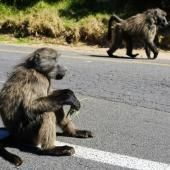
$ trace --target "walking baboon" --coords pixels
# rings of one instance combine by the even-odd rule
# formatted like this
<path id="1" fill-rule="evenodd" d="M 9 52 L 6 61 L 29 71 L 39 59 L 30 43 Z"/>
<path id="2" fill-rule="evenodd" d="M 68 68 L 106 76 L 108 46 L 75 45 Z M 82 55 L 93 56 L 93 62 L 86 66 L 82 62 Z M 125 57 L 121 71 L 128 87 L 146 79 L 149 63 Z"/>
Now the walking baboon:
<path id="1" fill-rule="evenodd" d="M 170 22 L 167 22 L 169 23 L 165 26 L 159 25 L 157 30 L 157 34 L 156 34 L 154 42 L 160 45 L 159 42 L 159 36 L 166 36 L 170 34 Z M 120 23 L 121 22 L 126 20 L 124 20 L 115 14 L 113 14 L 110 19 L 110 24 L 111 26 L 109 27 L 112 27 L 112 22 Z M 149 48 L 146 48 L 146 44 L 144 44 L 145 46 L 146 54 L 149 59 L 150 57 L 150 52 Z M 110 40 L 112 32 L 112 29 L 110 29 L 110 31 L 108 33 L 108 40 Z M 114 28 L 114 25 L 113 26 Z"/>
<path id="2" fill-rule="evenodd" d="M 44 155 L 51 155 L 55 156 L 66 155 L 71 155 L 75 152 L 73 147 L 67 146 L 55 146 L 54 143 L 56 139 L 56 125 L 59 125 L 63 131 L 64 134 L 68 136 L 87 138 L 88 137 L 92 137 L 92 133 L 90 131 L 82 130 L 77 130 L 69 117 L 65 115 L 63 108 L 64 105 L 70 105 L 71 109 L 80 110 L 80 103 L 73 92 L 68 89 L 61 90 L 57 90 L 50 92 L 50 82 L 52 78 L 58 80 L 63 78 L 66 71 L 64 67 L 58 64 L 58 53 L 54 49 L 48 48 L 40 48 L 28 56 L 28 58 L 22 63 L 17 66 L 4 85 L 0 93 L 0 113 L 4 124 L 7 129 L 10 133 L 10 136 L 0 141 L 0 155 L 12 163 L 19 166 L 22 162 L 21 158 L 8 152 L 4 147 L 8 144 L 14 143 L 21 144 L 30 144 L 33 146 L 41 145 L 41 148 L 36 148 L 37 154 Z"/>
<path id="3" fill-rule="evenodd" d="M 166 19 L 166 12 L 158 8 L 156 9 L 150 9 L 144 12 L 131 17 L 125 20 L 120 19 L 118 16 L 114 15 L 110 18 L 108 26 L 108 40 L 112 40 L 112 43 L 110 48 L 107 52 L 109 56 L 113 56 L 112 54 L 119 48 L 123 39 L 126 43 L 126 46 L 127 50 L 126 54 L 131 57 L 134 58 L 139 54 L 134 54 L 132 53 L 133 47 L 132 39 L 139 39 L 143 41 L 144 43 L 146 52 L 148 59 L 151 59 L 150 53 L 150 49 L 152 51 L 154 55 L 152 59 L 153 59 L 157 58 L 158 52 L 158 51 L 154 43 L 154 40 L 157 32 L 158 26 L 166 26 L 168 23 Z M 114 28 L 112 28 L 112 23 L 115 19 L 118 23 L 115 24 Z"/>

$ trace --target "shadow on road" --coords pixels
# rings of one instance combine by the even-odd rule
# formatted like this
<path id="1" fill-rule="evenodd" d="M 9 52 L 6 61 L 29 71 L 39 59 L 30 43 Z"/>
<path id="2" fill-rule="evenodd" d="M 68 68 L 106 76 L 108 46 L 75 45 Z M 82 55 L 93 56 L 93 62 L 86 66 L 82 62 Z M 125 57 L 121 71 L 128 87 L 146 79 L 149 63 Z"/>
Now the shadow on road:
<path id="1" fill-rule="evenodd" d="M 5 144 L 5 147 L 14 148 L 19 149 L 20 151 L 34 154 L 39 155 L 38 151 L 38 147 L 33 146 L 31 145 L 18 143 L 14 141 L 10 141 L 10 142 L 9 144 Z M 2 127 L 0 127 L 0 142 L 2 139 L 3 142 L 6 140 L 3 140 L 4 139 L 10 135 L 10 134 L 6 128 Z"/>
<path id="2" fill-rule="evenodd" d="M 5 139 L 10 136 L 10 134 L 6 128 L 2 127 L 0 127 L 0 145 L 2 142 L 2 144 L 4 143 L 5 147 L 13 148 L 18 149 L 23 152 L 28 153 L 34 154 L 36 155 L 43 156 L 42 152 L 41 151 L 39 147 L 31 145 L 32 144 L 25 144 L 14 141 L 14 140 L 9 142 L 8 144 L 5 144 L 7 142 L 5 142 L 6 140 Z M 57 135 L 62 136 L 66 136 L 62 133 L 57 133 Z M 65 155 L 57 155 L 57 157 L 62 157 Z M 48 156 L 54 156 L 56 155 L 51 155 L 51 154 Z M 46 156 L 45 155 L 47 156 L 48 154 L 43 155 Z"/>
<path id="3" fill-rule="evenodd" d="M 3 127 L 0 127 L 0 139 L 2 139 L 10 135 L 9 134 L 9 133 L 7 129 Z"/>
<path id="4" fill-rule="evenodd" d="M 124 59 L 137 60 L 149 60 L 146 58 L 138 58 L 140 57 L 136 58 L 132 58 L 127 56 L 121 56 L 113 55 L 112 57 L 105 55 L 107 56 L 101 55 L 89 55 L 87 56 L 92 57 L 104 58 L 108 58 L 112 59 L 110 58 L 119 59 Z"/>

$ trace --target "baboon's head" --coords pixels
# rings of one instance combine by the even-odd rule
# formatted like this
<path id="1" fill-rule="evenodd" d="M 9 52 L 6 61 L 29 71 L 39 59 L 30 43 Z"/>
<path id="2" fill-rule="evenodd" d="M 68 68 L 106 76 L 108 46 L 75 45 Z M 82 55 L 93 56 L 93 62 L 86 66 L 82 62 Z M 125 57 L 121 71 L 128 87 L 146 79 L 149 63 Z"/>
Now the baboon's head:
<path id="1" fill-rule="evenodd" d="M 51 48 L 42 48 L 38 49 L 29 56 L 25 63 L 27 67 L 34 69 L 39 72 L 47 76 L 48 78 L 53 79 L 58 79 L 56 80 L 62 79 L 65 75 L 66 71 L 65 67 L 62 66 L 58 64 L 58 61 L 59 55 L 57 51 Z"/>
<path id="2" fill-rule="evenodd" d="M 164 11 L 158 8 L 154 9 L 151 9 L 147 11 L 148 14 L 152 14 L 151 15 L 155 21 L 155 23 L 159 26 L 164 26 L 168 25 L 167 18 L 166 20 L 167 13 Z"/>
<path id="3" fill-rule="evenodd" d="M 158 25 L 163 26 L 164 26 L 168 25 L 167 18 L 166 20 L 167 13 L 164 11 L 158 8 L 159 9 L 155 9 L 155 14 L 157 17 L 157 21 Z"/>

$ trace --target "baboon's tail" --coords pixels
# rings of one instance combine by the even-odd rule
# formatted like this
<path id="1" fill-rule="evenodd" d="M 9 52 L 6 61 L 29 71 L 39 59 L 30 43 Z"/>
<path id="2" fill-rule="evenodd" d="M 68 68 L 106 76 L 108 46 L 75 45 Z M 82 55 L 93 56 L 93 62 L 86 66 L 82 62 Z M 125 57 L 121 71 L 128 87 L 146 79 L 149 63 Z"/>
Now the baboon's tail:
<path id="1" fill-rule="evenodd" d="M 125 21 L 119 17 L 115 14 L 112 15 L 113 19 L 114 20 L 119 23 L 123 21 Z"/>
<path id="2" fill-rule="evenodd" d="M 111 30 L 113 19 L 114 21 L 114 17 L 112 16 L 111 16 L 108 23 L 108 35 L 107 35 L 109 42 L 111 40 L 112 34 L 112 28 Z"/>
<path id="3" fill-rule="evenodd" d="M 123 22 L 121 21 L 125 21 L 119 17 L 115 14 L 113 14 L 110 18 L 108 24 L 108 39 L 110 42 L 112 35 L 112 29 L 111 29 L 113 21 L 116 21 L 118 23 Z"/>
<path id="4" fill-rule="evenodd" d="M 11 144 L 13 140 L 12 136 L 7 136 L 9 137 L 5 137 L 5 138 L 0 140 L 0 156 L 4 158 L 4 159 L 17 166 L 21 165 L 22 163 L 22 159 L 18 156 L 9 152 L 5 149 L 5 146 L 10 145 L 10 142 Z"/>

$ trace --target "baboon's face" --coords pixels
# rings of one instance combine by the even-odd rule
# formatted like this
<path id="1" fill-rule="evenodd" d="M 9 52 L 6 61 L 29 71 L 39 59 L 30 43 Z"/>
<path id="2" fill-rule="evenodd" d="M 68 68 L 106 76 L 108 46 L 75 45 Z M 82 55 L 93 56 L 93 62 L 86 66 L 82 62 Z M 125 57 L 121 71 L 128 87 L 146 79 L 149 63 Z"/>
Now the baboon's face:
<path id="1" fill-rule="evenodd" d="M 65 76 L 66 71 L 65 67 L 62 66 L 58 64 L 56 64 L 52 70 L 48 73 L 48 76 L 52 79 L 60 80 L 61 79 Z"/>
<path id="2" fill-rule="evenodd" d="M 160 9 L 155 9 L 155 14 L 157 18 L 157 21 L 158 25 L 163 26 L 169 25 L 168 24 L 166 17 L 167 16 L 166 12 Z"/>
<path id="3" fill-rule="evenodd" d="M 30 67 L 35 69 L 41 73 L 47 76 L 51 79 L 57 79 L 57 80 L 61 79 L 65 76 L 66 70 L 63 66 L 59 65 L 58 62 L 59 55 L 57 51 L 53 49 L 49 48 L 41 48 L 37 50 L 27 59 L 27 63 Z"/>

